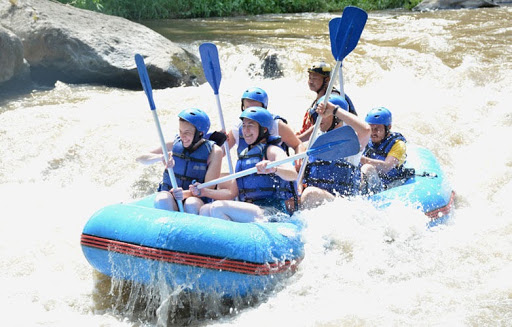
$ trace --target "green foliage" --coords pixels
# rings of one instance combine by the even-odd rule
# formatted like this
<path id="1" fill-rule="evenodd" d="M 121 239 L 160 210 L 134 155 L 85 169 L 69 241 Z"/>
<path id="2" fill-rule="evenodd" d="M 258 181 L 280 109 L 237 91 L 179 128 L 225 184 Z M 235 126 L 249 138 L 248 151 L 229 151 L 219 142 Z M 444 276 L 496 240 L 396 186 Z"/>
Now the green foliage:
<path id="1" fill-rule="evenodd" d="M 95 11 L 99 11 L 101 12 L 103 8 L 102 1 L 103 0 L 59 0 L 60 2 L 72 5 L 73 6 L 84 9 Z"/>
<path id="2" fill-rule="evenodd" d="M 418 5 L 418 4 L 422 2 L 422 0 L 405 0 L 406 4 L 404 8 L 409 9 L 411 9 Z"/>
<path id="3" fill-rule="evenodd" d="M 341 12 L 343 8 L 350 5 L 359 7 L 367 11 L 398 8 L 410 9 L 418 4 L 422 0 L 58 0 L 63 3 L 67 3 L 80 8 L 97 11 L 133 20 L 179 18 L 212 17 L 218 17 L 280 13 L 319 12 Z"/>

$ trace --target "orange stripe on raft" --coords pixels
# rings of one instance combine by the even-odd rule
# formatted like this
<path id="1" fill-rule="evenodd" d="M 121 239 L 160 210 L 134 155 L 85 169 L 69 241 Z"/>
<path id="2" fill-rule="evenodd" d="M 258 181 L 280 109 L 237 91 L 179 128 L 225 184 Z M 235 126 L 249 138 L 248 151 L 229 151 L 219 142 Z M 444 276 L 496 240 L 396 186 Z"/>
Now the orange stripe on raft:
<path id="1" fill-rule="evenodd" d="M 86 246 L 148 259 L 167 262 L 213 269 L 229 271 L 240 273 L 256 275 L 267 275 L 281 273 L 290 269 L 295 269 L 300 262 L 300 260 L 258 264 L 254 263 L 233 260 L 200 255 L 153 248 L 89 235 L 82 233 L 81 240 L 81 245 Z"/>
<path id="2" fill-rule="evenodd" d="M 434 220 L 450 214 L 453 208 L 455 193 L 456 192 L 452 191 L 450 199 L 447 205 L 446 205 L 442 207 L 425 213 L 428 217 Z"/>

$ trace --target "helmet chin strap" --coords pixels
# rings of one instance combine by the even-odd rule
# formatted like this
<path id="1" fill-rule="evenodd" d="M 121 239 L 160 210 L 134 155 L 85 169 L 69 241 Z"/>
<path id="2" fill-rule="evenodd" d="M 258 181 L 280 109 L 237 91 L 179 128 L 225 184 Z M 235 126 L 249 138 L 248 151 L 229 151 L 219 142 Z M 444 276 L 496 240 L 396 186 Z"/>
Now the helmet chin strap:
<path id="1" fill-rule="evenodd" d="M 328 84 L 326 82 L 327 77 L 324 77 L 323 80 L 323 82 L 321 86 L 316 92 L 317 94 L 325 88 L 326 89 Z"/>
<path id="2" fill-rule="evenodd" d="M 258 144 L 262 141 L 261 140 L 268 138 L 269 135 L 268 128 L 265 132 L 265 128 L 261 126 L 259 126 L 259 129 L 258 138 L 252 143 L 248 145 L 251 147 Z"/>
<path id="3" fill-rule="evenodd" d="M 340 120 L 338 117 L 333 117 L 333 119 L 331 125 L 327 131 L 331 131 L 332 130 L 339 124 Z"/>
<path id="4" fill-rule="evenodd" d="M 194 148 L 199 141 L 203 138 L 202 132 L 199 132 L 196 128 L 194 135 L 194 137 L 191 143 L 187 148 L 186 146 L 186 150 L 191 151 L 195 150 L 195 148 Z"/>

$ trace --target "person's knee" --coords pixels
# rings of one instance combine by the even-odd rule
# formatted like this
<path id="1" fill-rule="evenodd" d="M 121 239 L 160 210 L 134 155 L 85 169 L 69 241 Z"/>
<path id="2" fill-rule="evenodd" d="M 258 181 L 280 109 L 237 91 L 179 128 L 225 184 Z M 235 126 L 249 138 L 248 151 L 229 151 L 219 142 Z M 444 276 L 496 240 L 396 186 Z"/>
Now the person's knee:
<path id="1" fill-rule="evenodd" d="M 302 203 L 304 200 L 305 199 L 309 199 L 314 192 L 313 188 L 311 187 L 307 187 L 302 191 L 300 199 Z"/>
<path id="2" fill-rule="evenodd" d="M 175 202 L 173 196 L 168 192 L 158 192 L 156 196 L 154 202 L 154 207 L 160 209 L 173 211 L 176 210 L 174 203 Z"/>
<path id="3" fill-rule="evenodd" d="M 366 175 L 375 175 L 377 172 L 376 168 L 373 165 L 369 164 L 363 164 L 365 165 L 361 166 L 361 174 Z"/>
<path id="4" fill-rule="evenodd" d="M 374 166 L 366 164 L 362 166 L 361 171 L 362 175 L 361 186 L 362 192 L 365 194 L 374 194 L 382 191 L 382 183 L 377 170 Z"/>
<path id="5" fill-rule="evenodd" d="M 303 209 L 308 209 L 316 207 L 323 203 L 326 199 L 325 195 L 325 191 L 315 187 L 308 187 L 303 190 L 300 200 L 302 210 Z"/>
<path id="6" fill-rule="evenodd" d="M 210 216 L 215 218 L 226 219 L 224 220 L 229 220 L 228 216 L 225 213 L 225 205 L 223 201 L 216 201 L 210 204 Z"/>
<path id="7" fill-rule="evenodd" d="M 219 218 L 219 214 L 222 210 L 222 201 L 216 201 L 212 203 L 211 202 L 209 210 L 210 212 L 210 216 L 213 217 Z"/>
<path id="8" fill-rule="evenodd" d="M 199 209 L 199 215 L 204 216 L 211 216 L 210 210 L 211 206 L 211 203 L 208 203 L 204 205 Z"/>
<path id="9" fill-rule="evenodd" d="M 201 199 L 194 197 L 189 197 L 191 198 L 187 198 L 184 203 L 184 208 L 185 212 L 193 214 L 199 214 L 200 209 L 204 203 L 203 202 Z"/>

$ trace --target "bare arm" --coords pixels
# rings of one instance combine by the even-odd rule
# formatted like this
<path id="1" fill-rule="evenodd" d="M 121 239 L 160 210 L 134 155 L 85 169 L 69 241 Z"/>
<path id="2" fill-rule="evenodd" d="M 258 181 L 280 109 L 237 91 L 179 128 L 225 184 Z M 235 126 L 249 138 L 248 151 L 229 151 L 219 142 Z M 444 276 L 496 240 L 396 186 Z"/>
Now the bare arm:
<path id="1" fill-rule="evenodd" d="M 236 143 L 236 141 L 233 134 L 232 130 L 229 130 L 228 134 L 227 135 L 227 140 L 230 150 Z"/>
<path id="2" fill-rule="evenodd" d="M 295 154 L 305 152 L 306 149 L 301 141 L 297 136 L 289 125 L 280 120 L 278 122 L 279 134 L 281 137 L 282 141 L 292 148 L 295 152 Z"/>
<path id="3" fill-rule="evenodd" d="M 364 156 L 362 157 L 361 158 L 361 164 L 369 164 L 373 166 L 377 169 L 378 172 L 382 173 L 386 173 L 388 172 L 399 164 L 399 160 L 396 158 L 392 156 L 387 156 L 385 160 L 372 159 Z"/>
<path id="4" fill-rule="evenodd" d="M 279 133 L 283 142 L 293 149 L 295 154 L 306 152 L 306 148 L 302 142 L 297 136 L 289 125 L 280 120 L 278 122 L 278 127 Z M 295 160 L 295 167 L 296 171 L 299 171 L 302 164 L 302 159 Z"/>
<path id="5" fill-rule="evenodd" d="M 197 183 L 189 187 L 190 191 L 196 196 L 202 196 L 210 198 L 216 200 L 231 200 L 238 196 L 238 188 L 235 180 L 230 180 L 225 182 L 218 185 L 217 189 L 211 188 L 205 188 L 198 191 L 197 186 L 201 184 Z"/>
<path id="6" fill-rule="evenodd" d="M 392 147 L 384 160 L 374 159 L 363 156 L 361 160 L 362 165 L 367 164 L 371 165 L 375 167 L 379 173 L 386 173 L 395 167 L 396 167 L 405 162 L 406 156 L 406 146 L 403 141 L 399 140 Z"/>
<path id="7" fill-rule="evenodd" d="M 223 153 L 222 149 L 218 146 L 217 145 L 213 145 L 212 150 L 207 160 L 208 166 L 205 177 L 205 182 L 215 179 L 219 178 L 221 171 Z"/>
<path id="8" fill-rule="evenodd" d="M 283 179 L 288 181 L 292 181 L 296 179 L 298 174 L 294 166 L 290 163 L 286 163 L 276 167 L 270 168 L 265 168 L 270 162 L 282 160 L 287 158 L 286 154 L 280 147 L 274 146 L 269 146 L 267 150 L 267 156 L 268 160 L 264 160 L 257 164 L 256 166 L 258 173 L 263 174 L 274 173 Z"/>
<path id="9" fill-rule="evenodd" d="M 302 133 L 297 135 L 298 139 L 302 142 L 306 142 L 309 141 L 310 138 L 314 128 L 314 126 L 310 126 L 306 131 Z"/>
<path id="10" fill-rule="evenodd" d="M 164 157 L 163 156 L 163 152 L 161 147 L 155 149 L 136 158 L 136 161 L 143 164 L 148 165 L 153 164 L 160 161 L 164 163 L 165 163 Z M 165 144 L 167 149 L 172 149 L 173 145 L 173 142 L 169 142 Z M 173 152 L 169 151 L 168 156 L 168 158 L 170 158 Z"/>
<path id="11" fill-rule="evenodd" d="M 336 111 L 336 116 L 347 125 L 352 127 L 356 133 L 358 137 L 360 145 L 360 150 L 363 150 L 369 142 L 371 132 L 371 128 L 369 124 L 357 116 L 349 112 L 342 109 Z M 327 106 L 324 108 L 324 103 L 320 103 L 317 108 L 317 112 L 324 117 L 332 115 L 335 105 L 330 102 L 327 102 Z"/>

